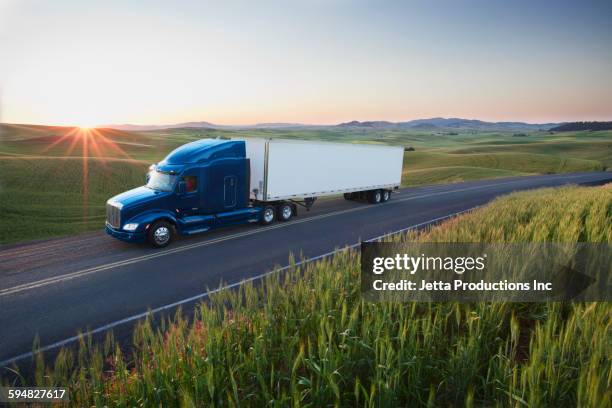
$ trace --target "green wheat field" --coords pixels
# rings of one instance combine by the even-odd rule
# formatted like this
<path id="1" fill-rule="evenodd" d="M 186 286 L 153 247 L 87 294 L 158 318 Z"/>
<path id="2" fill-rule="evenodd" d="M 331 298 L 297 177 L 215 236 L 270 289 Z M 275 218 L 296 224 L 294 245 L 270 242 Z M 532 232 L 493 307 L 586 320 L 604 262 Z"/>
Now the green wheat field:
<path id="1" fill-rule="evenodd" d="M 612 405 L 612 321 L 612 306 L 608 303 L 558 303 L 536 304 L 504 303 L 366 303 L 360 296 L 359 252 L 343 251 L 332 258 L 268 277 L 261 285 L 245 284 L 238 290 L 227 290 L 216 294 L 197 308 L 194 320 L 189 322 L 177 315 L 154 330 L 146 320 L 136 327 L 130 352 L 124 354 L 109 335 L 104 345 L 93 345 L 89 337 L 83 336 L 78 354 L 62 351 L 53 364 L 46 366 L 39 357 L 34 381 L 40 386 L 68 386 L 73 406 L 161 406 L 165 407 L 224 406 L 320 407 L 325 406 L 486 406 L 517 407 L 568 406 L 601 407 Z M 426 230 L 392 237 L 394 241 L 451 242 L 589 242 L 612 243 L 612 187 L 597 187 L 568 187 L 516 193 L 500 198 L 485 207 Z"/>
<path id="2" fill-rule="evenodd" d="M 140 132 L 100 129 L 85 135 L 74 128 L 45 126 L 0 124 L 0 211 L 3 215 L 0 231 L 0 244 L 4 244 L 91 231 L 101 231 L 104 226 L 104 204 L 109 197 L 144 183 L 144 175 L 149 164 L 159 161 L 172 149 L 187 142 L 203 138 L 246 136 L 398 145 L 414 149 L 405 153 L 403 179 L 403 186 L 456 182 L 488 178 L 612 169 L 612 131 L 551 133 L 544 131 L 526 133 L 461 131 L 457 132 L 431 132 L 412 130 L 384 130 L 335 128 L 282 130 L 277 129 L 224 130 L 212 129 L 180 129 Z"/>

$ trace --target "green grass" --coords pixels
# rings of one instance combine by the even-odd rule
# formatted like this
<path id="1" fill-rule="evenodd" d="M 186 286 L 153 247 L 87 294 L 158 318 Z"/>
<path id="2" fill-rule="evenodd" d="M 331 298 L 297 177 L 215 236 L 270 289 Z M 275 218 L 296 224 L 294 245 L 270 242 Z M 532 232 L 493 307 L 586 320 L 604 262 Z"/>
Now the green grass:
<path id="1" fill-rule="evenodd" d="M 412 186 L 433 184 L 461 182 L 475 180 L 506 177 L 531 175 L 533 173 L 527 173 L 516 171 L 501 169 L 491 169 L 478 167 L 460 166 L 451 166 L 447 167 L 440 167 L 411 170 L 405 168 L 402 177 L 402 184 L 405 186 Z"/>
<path id="2" fill-rule="evenodd" d="M 147 321 L 138 326 L 133 337 L 133 353 L 128 357 L 108 338 L 104 345 L 94 345 L 84 336 L 77 356 L 63 350 L 53 365 L 45 367 L 39 357 L 35 383 L 40 386 L 68 386 L 73 406 L 391 406 L 579 406 L 598 407 L 612 404 L 612 348 L 610 344 L 612 308 L 608 303 L 529 304 L 493 303 L 462 304 L 450 303 L 366 303 L 360 297 L 359 252 L 345 251 L 328 260 L 293 269 L 282 275 L 272 275 L 260 285 L 246 284 L 234 291 L 222 291 L 198 307 L 192 324 L 178 316 L 154 330 Z M 394 237 L 395 241 L 450 242 L 612 242 L 612 190 L 608 187 L 584 188 L 568 187 L 511 194 L 481 209 L 425 231 Z"/>
<path id="3" fill-rule="evenodd" d="M 0 212 L 2 212 L 2 228 L 0 228 L 0 244 L 103 229 L 105 217 L 105 203 L 108 198 L 129 188 L 143 184 L 144 176 L 147 164 L 138 162 L 110 161 L 106 162 L 96 159 L 87 159 L 87 181 L 84 180 L 84 162 L 80 159 L 32 159 L 14 158 L 0 160 Z"/>
<path id="4" fill-rule="evenodd" d="M 0 124 L 0 211 L 4 214 L 0 238 L 0 244 L 52 237 L 103 229 L 104 203 L 110 196 L 142 184 L 147 164 L 159 161 L 172 149 L 187 142 L 208 137 L 231 137 L 244 136 L 401 145 L 417 149 L 405 154 L 402 184 L 406 186 L 457 182 L 490 178 L 539 174 L 601 170 L 612 167 L 612 132 L 569 132 L 565 133 L 533 132 L 519 137 L 512 133 L 462 131 L 458 133 L 396 130 L 351 129 L 341 128 L 221 130 L 209 129 L 176 129 L 134 133 L 101 128 L 84 139 L 74 128 L 44 126 Z M 83 157 L 87 157 L 88 169 L 87 185 L 83 187 Z"/>
<path id="5" fill-rule="evenodd" d="M 512 176 L 605 170 L 612 168 L 612 132 L 571 132 L 560 134 L 550 134 L 546 132 L 534 132 L 518 138 L 512 134 L 472 134 L 455 136 L 454 144 L 448 140 L 449 136 L 445 136 L 446 144 L 438 147 L 425 146 L 412 152 L 406 152 L 404 159 L 403 185 L 407 186 L 423 184 L 445 183 L 490 178 Z"/>
<path id="6" fill-rule="evenodd" d="M 449 150 L 450 153 L 460 154 L 473 153 L 501 153 L 514 154 L 521 153 L 543 155 L 562 158 L 585 159 L 597 162 L 601 166 L 605 168 L 612 168 L 612 133 L 605 139 L 596 139 L 582 140 L 578 139 L 569 141 L 551 141 L 544 143 L 520 144 L 500 146 L 489 145 L 483 146 L 475 146 Z"/>
<path id="7" fill-rule="evenodd" d="M 552 155 L 517 152 L 475 153 L 466 153 L 460 154 L 435 151 L 416 151 L 404 153 L 404 166 L 402 182 L 405 186 L 425 184 L 446 183 L 491 178 L 527 175 L 604 170 L 604 166 L 599 161 L 563 157 Z"/>
<path id="8" fill-rule="evenodd" d="M 476 153 L 459 154 L 434 152 L 415 152 L 405 152 L 404 162 L 406 166 L 406 170 L 440 168 L 452 166 L 467 166 L 485 169 L 496 169 L 538 174 L 547 173 L 553 173 L 603 170 L 602 164 L 594 160 L 588 160 L 572 158 L 567 158 L 551 155 L 518 152 Z"/>

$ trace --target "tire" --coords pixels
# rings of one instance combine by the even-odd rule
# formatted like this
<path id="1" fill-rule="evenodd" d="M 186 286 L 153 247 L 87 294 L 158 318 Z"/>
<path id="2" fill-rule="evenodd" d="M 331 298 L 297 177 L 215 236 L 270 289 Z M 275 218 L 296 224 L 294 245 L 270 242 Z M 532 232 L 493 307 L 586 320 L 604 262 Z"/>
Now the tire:
<path id="1" fill-rule="evenodd" d="M 294 215 L 293 206 L 290 204 L 286 203 L 282 203 L 277 206 L 276 213 L 276 218 L 280 221 L 289 221 L 292 217 Z"/>
<path id="2" fill-rule="evenodd" d="M 382 200 L 382 191 L 380 190 L 370 190 L 368 194 L 368 199 L 369 203 L 373 204 L 377 204 L 381 202 Z"/>
<path id="3" fill-rule="evenodd" d="M 269 205 L 264 207 L 262 211 L 260 223 L 263 225 L 268 225 L 274 222 L 276 215 L 275 208 Z"/>
<path id="4" fill-rule="evenodd" d="M 345 200 L 354 200 L 354 194 L 352 193 L 344 193 L 343 196 Z"/>
<path id="5" fill-rule="evenodd" d="M 161 220 L 153 223 L 150 227 L 147 233 L 147 237 L 148 241 L 153 247 L 157 248 L 161 248 L 165 247 L 173 240 L 174 230 L 172 225 L 165 221 Z"/>
<path id="6" fill-rule="evenodd" d="M 382 196 L 381 200 L 382 202 L 386 202 L 390 200 L 391 196 L 391 191 L 387 190 L 383 190 L 382 192 Z"/>

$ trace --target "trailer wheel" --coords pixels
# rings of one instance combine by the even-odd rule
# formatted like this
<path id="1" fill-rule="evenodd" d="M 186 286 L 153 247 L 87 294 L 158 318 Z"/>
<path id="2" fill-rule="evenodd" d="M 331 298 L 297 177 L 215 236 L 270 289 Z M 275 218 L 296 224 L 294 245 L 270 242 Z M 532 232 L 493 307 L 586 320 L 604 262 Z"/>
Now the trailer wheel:
<path id="1" fill-rule="evenodd" d="M 382 202 L 388 202 L 391 197 L 391 192 L 388 190 L 383 190 L 382 195 Z"/>
<path id="2" fill-rule="evenodd" d="M 343 196 L 345 200 L 354 200 L 355 196 L 354 198 L 354 193 L 344 193 Z"/>
<path id="3" fill-rule="evenodd" d="M 267 225 L 272 223 L 275 219 L 275 208 L 272 206 L 267 206 L 263 207 L 260 223 L 263 225 Z"/>
<path id="4" fill-rule="evenodd" d="M 376 189 L 378 190 L 373 190 L 369 191 L 368 196 L 368 201 L 373 204 L 377 204 L 381 202 L 382 200 L 382 194 L 381 190 Z"/>
<path id="5" fill-rule="evenodd" d="M 294 215 L 293 206 L 287 203 L 283 203 L 277 206 L 277 219 L 281 221 L 286 221 L 290 220 L 293 215 Z"/>
<path id="6" fill-rule="evenodd" d="M 173 228 L 171 224 L 165 221 L 161 220 L 153 223 L 149 229 L 147 235 L 148 241 L 153 247 L 158 248 L 162 248 L 168 245 L 172 241 L 173 235 Z"/>

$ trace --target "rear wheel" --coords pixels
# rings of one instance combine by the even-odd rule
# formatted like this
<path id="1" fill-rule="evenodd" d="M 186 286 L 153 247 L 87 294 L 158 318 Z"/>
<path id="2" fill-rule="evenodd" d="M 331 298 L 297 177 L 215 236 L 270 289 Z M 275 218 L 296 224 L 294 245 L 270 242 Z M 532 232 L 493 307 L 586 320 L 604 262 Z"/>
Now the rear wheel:
<path id="1" fill-rule="evenodd" d="M 293 215 L 294 215 L 293 206 L 287 203 L 283 203 L 277 206 L 277 219 L 281 221 L 286 221 L 290 220 Z"/>
<path id="2" fill-rule="evenodd" d="M 260 222 L 263 225 L 267 225 L 272 223 L 275 219 L 275 208 L 272 206 L 265 206 L 263 209 Z"/>
<path id="3" fill-rule="evenodd" d="M 368 194 L 368 201 L 373 204 L 377 204 L 381 202 L 382 200 L 382 195 L 383 195 L 381 190 L 370 190 Z"/>
<path id="4" fill-rule="evenodd" d="M 173 237 L 173 228 L 171 224 L 165 221 L 161 220 L 153 223 L 149 229 L 147 235 L 148 241 L 153 247 L 158 248 L 162 248 L 168 245 L 171 241 Z"/>
<path id="5" fill-rule="evenodd" d="M 391 192 L 388 190 L 383 190 L 382 195 L 382 199 L 381 197 L 382 202 L 388 202 L 391 197 Z"/>
<path id="6" fill-rule="evenodd" d="M 343 196 L 345 200 L 354 200 L 355 196 L 354 198 L 354 193 L 344 193 Z"/>

